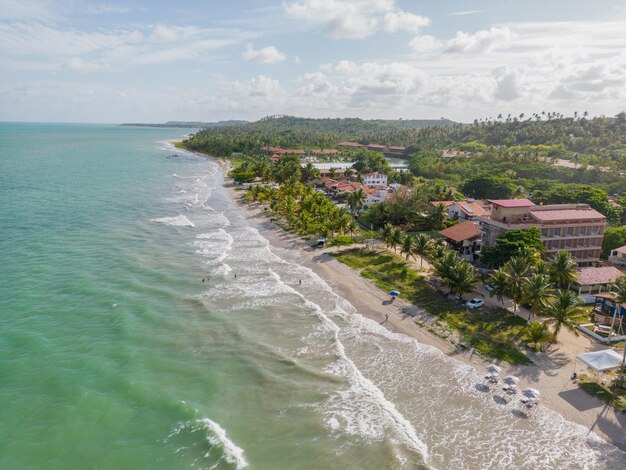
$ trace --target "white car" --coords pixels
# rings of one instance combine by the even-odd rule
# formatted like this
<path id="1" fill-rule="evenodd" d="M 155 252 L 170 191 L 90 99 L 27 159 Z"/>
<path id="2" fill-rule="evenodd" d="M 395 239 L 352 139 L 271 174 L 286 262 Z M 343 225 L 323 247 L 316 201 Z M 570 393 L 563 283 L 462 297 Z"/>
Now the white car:
<path id="1" fill-rule="evenodd" d="M 473 298 L 466 303 L 466 307 L 470 309 L 481 308 L 484 304 L 484 300 L 480 298 Z"/>

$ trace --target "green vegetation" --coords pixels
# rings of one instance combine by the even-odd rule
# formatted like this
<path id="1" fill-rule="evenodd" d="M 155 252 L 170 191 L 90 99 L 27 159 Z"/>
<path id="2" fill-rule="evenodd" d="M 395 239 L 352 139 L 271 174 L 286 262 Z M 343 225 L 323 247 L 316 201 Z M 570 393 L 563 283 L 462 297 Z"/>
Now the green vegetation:
<path id="1" fill-rule="evenodd" d="M 499 267 L 506 263 L 509 259 L 523 251 L 530 253 L 543 253 L 544 247 L 541 238 L 541 231 L 536 227 L 532 227 L 528 229 L 516 230 L 509 230 L 502 236 L 496 239 L 496 244 L 491 247 L 487 247 L 482 250 L 481 256 L 481 260 L 485 265 L 493 267 Z"/>
<path id="2" fill-rule="evenodd" d="M 626 245 L 626 226 L 622 227 L 607 227 L 605 231 L 603 241 L 602 248 L 601 257 L 605 259 L 609 256 L 611 251 L 622 246 Z"/>
<path id="3" fill-rule="evenodd" d="M 626 413 L 626 389 L 618 386 L 609 387 L 597 382 L 597 379 L 590 377 L 585 374 L 581 374 L 578 378 L 578 383 L 581 389 L 582 389 L 590 395 L 597 397 L 606 403 L 625 413 Z"/>
<path id="4" fill-rule="evenodd" d="M 344 235 L 348 233 L 352 234 L 357 231 L 357 227 L 350 213 L 345 208 L 339 208 L 322 194 L 317 192 L 311 187 L 296 181 L 285 184 L 279 187 L 254 185 L 248 190 L 245 197 L 248 203 L 256 202 L 265 205 L 265 209 L 273 214 L 277 222 L 284 221 L 290 229 L 304 237 L 317 236 L 331 236 L 337 233 Z"/>
<path id="5" fill-rule="evenodd" d="M 372 280 L 378 287 L 386 291 L 398 289 L 402 298 L 419 306 L 461 335 L 466 345 L 474 348 L 482 354 L 488 357 L 504 360 L 512 364 L 531 364 L 530 360 L 510 339 L 518 336 L 526 324 L 522 319 L 512 316 L 503 309 L 484 309 L 480 311 L 470 311 L 456 301 L 441 295 L 433 286 L 429 284 L 424 276 L 408 266 L 404 259 L 391 253 L 358 249 L 352 249 L 334 255 L 340 261 L 355 269 L 359 269 L 362 276 Z"/>

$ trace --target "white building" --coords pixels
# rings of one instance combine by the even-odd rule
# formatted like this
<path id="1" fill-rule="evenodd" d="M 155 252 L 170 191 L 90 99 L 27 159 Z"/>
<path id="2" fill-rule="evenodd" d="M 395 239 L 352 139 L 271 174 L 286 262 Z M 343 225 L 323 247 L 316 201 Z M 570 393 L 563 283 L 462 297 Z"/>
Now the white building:
<path id="1" fill-rule="evenodd" d="M 380 185 L 387 186 L 387 175 L 381 173 L 375 172 L 373 173 L 369 173 L 362 175 L 362 182 L 365 186 L 376 185 Z"/>
<path id="2" fill-rule="evenodd" d="M 610 255 L 608 258 L 608 262 L 615 265 L 626 267 L 626 245 L 615 249 L 611 251 Z"/>

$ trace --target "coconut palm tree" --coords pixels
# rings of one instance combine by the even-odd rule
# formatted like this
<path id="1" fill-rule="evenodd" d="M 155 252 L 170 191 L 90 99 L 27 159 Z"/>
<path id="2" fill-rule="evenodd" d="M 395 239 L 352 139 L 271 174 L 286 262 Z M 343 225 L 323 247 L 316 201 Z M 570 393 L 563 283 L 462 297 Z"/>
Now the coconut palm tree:
<path id="1" fill-rule="evenodd" d="M 429 252 L 433 244 L 433 240 L 428 234 L 424 233 L 418 233 L 413 240 L 413 254 L 420 256 L 420 269 L 423 265 L 423 259 L 425 255 Z"/>
<path id="2" fill-rule="evenodd" d="M 387 247 L 390 247 L 391 236 L 393 232 L 394 228 L 392 224 L 386 223 L 381 230 L 381 236 Z"/>
<path id="3" fill-rule="evenodd" d="M 536 351 L 540 351 L 542 344 L 550 340 L 552 336 L 546 324 L 541 322 L 536 321 L 528 324 L 528 325 L 524 333 L 524 337 L 528 343 L 533 343 Z"/>
<path id="4" fill-rule="evenodd" d="M 401 246 L 400 253 L 406 256 L 406 260 L 408 261 L 410 256 L 414 255 L 414 241 L 412 236 L 408 234 L 406 234 L 403 239 L 402 242 Z"/>
<path id="5" fill-rule="evenodd" d="M 523 286 L 525 283 L 531 272 L 532 267 L 527 256 L 516 256 L 509 259 L 501 269 L 504 273 L 508 282 L 508 290 L 514 302 L 514 314 L 517 314 L 518 304 L 523 300 Z"/>
<path id="6" fill-rule="evenodd" d="M 347 202 L 349 207 L 353 214 L 363 207 L 367 199 L 367 197 L 363 190 L 359 188 L 355 191 L 350 192 L 347 197 Z"/>
<path id="7" fill-rule="evenodd" d="M 550 280 L 548 276 L 544 274 L 533 274 L 525 280 L 522 286 L 524 301 L 530 306 L 530 310 L 528 319 L 529 323 L 532 315 L 538 315 L 539 311 L 544 308 L 547 302 L 554 294 Z"/>
<path id="8" fill-rule="evenodd" d="M 585 316 L 585 311 L 581 299 L 573 292 L 569 290 L 557 291 L 557 296 L 548 301 L 542 310 L 542 314 L 548 317 L 545 323 L 553 326 L 553 340 L 556 341 L 561 328 L 564 327 L 573 333 L 578 337 L 579 334 L 576 328 L 576 322 Z"/>
<path id="9" fill-rule="evenodd" d="M 489 293 L 490 297 L 496 297 L 504 306 L 504 297 L 508 292 L 509 284 L 509 280 L 506 274 L 500 269 L 494 272 L 490 277 L 489 281 L 493 288 Z"/>
<path id="10" fill-rule="evenodd" d="M 568 251 L 560 251 L 555 256 L 548 264 L 548 270 L 552 280 L 559 288 L 564 289 L 568 288 L 569 284 L 575 281 L 577 277 L 577 264 Z"/>
<path id="11" fill-rule="evenodd" d="M 395 252 L 397 247 L 401 244 L 404 237 L 403 231 L 398 228 L 394 228 L 391 233 L 389 243 L 390 241 L 390 246 Z"/>
<path id="12" fill-rule="evenodd" d="M 463 294 L 472 292 L 475 288 L 479 281 L 475 268 L 466 260 L 464 259 L 458 261 L 455 267 L 454 267 L 451 285 L 453 291 L 459 295 L 459 299 L 463 300 Z"/>

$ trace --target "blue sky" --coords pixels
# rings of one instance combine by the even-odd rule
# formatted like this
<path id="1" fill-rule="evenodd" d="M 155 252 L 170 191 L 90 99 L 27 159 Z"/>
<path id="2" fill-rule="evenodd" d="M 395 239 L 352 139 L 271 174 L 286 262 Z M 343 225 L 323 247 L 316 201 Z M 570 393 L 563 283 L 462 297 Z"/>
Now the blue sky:
<path id="1" fill-rule="evenodd" d="M 448 118 L 463 121 L 512 113 L 551 111 L 614 115 L 626 106 L 626 2 L 569 0 L 438 0 L 245 0 L 92 2 L 84 0 L 0 0 L 0 121 L 108 122 L 186 120 L 255 119 L 275 113 L 315 117 L 409 118 Z"/>

